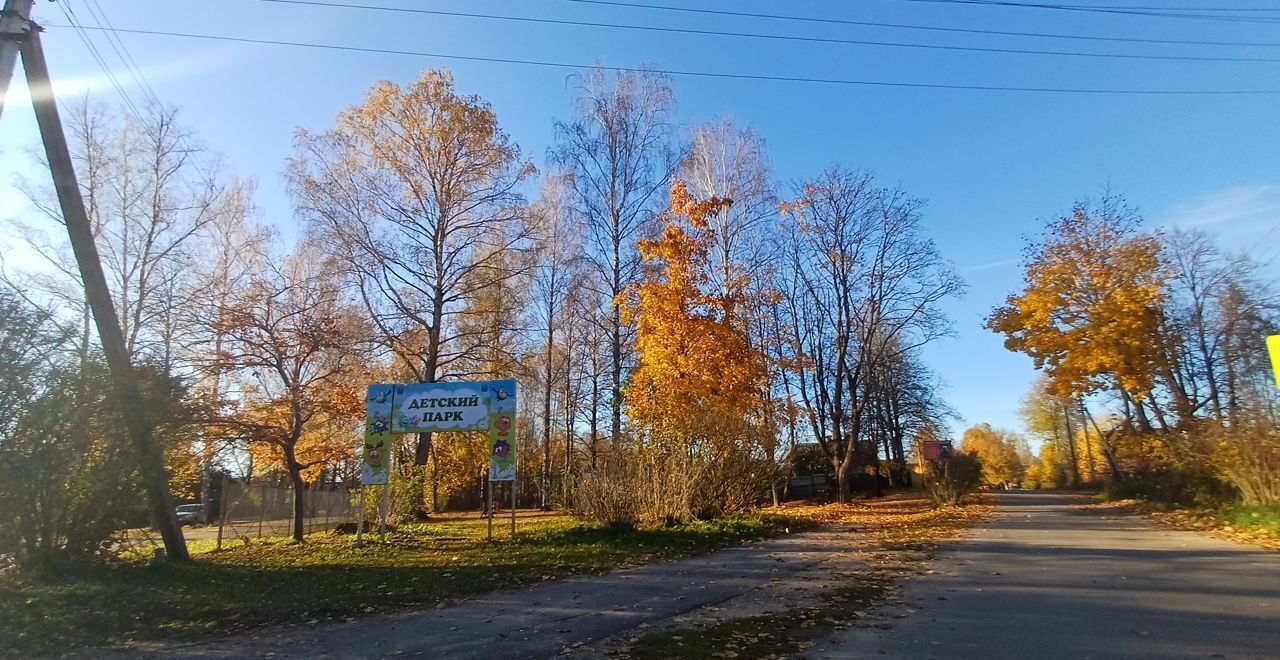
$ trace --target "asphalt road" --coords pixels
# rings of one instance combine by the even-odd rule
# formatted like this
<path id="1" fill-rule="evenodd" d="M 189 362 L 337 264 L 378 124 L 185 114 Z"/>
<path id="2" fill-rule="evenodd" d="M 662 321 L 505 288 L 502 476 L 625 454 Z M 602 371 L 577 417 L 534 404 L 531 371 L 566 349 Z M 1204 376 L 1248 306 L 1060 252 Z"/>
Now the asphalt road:
<path id="1" fill-rule="evenodd" d="M 907 580 L 899 604 L 806 652 L 804 658 L 875 658 L 937 660 L 1192 658 L 1280 659 L 1280 555 L 1192 532 L 1173 531 L 1116 510 L 1087 506 L 1069 496 L 1021 493 L 1001 495 L 995 520 L 940 548 L 932 574 Z M 424 612 L 372 616 L 347 623 L 258 631 L 249 635 L 190 645 L 141 645 L 127 650 L 97 651 L 87 657 L 216 659 L 239 658 L 550 658 L 570 652 L 575 657 L 598 657 L 603 644 L 709 606 L 719 606 L 744 597 L 785 600 L 808 581 L 812 588 L 826 588 L 838 558 L 856 554 L 858 532 L 846 529 L 796 534 L 694 558 L 545 583 L 525 589 L 482 596 Z"/>
<path id="2" fill-rule="evenodd" d="M 921 660 L 983 659 L 1134 658 L 1169 659 L 1194 658 L 1280 658 L 1280 555 L 1204 535 L 1159 527 L 1142 518 L 1103 508 L 1082 506 L 1067 496 L 1030 493 L 1000 495 L 997 518 L 963 540 L 944 546 L 938 557 L 935 574 L 914 579 L 904 587 L 905 607 L 889 630 L 855 629 L 834 643 L 821 646 L 810 657 L 844 658 L 869 657 Z"/>

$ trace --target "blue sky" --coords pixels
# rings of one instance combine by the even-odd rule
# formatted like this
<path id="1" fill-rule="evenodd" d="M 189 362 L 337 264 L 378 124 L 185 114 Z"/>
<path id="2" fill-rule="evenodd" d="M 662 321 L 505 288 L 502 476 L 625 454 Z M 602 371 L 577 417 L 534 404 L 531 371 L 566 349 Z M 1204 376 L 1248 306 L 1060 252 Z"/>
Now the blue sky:
<path id="1" fill-rule="evenodd" d="M 1020 284 L 1019 256 L 1024 237 L 1079 198 L 1109 185 L 1139 207 L 1150 226 L 1193 225 L 1214 233 L 1229 250 L 1250 250 L 1276 274 L 1280 232 L 1280 95 L 1232 96 L 1098 95 L 845 86 L 682 77 L 673 78 L 682 125 L 728 115 L 766 137 L 777 178 L 786 186 L 836 162 L 862 167 L 928 201 L 926 227 L 971 286 L 966 298 L 947 304 L 958 336 L 929 347 L 926 358 L 948 383 L 946 396 L 969 424 L 985 421 L 1018 429 L 1016 409 L 1034 374 L 1029 359 L 1005 351 L 998 337 L 981 328 L 982 318 Z M 736 73 L 964 85 L 1109 89 L 1280 89 L 1280 62 L 1166 61 L 973 52 L 748 39 L 288 5 L 257 0 L 206 2 L 97 0 L 113 27 L 310 42 L 471 56 Z M 281 174 L 295 127 L 328 128 L 339 109 L 357 102 L 375 79 L 409 82 L 426 66 L 452 69 L 459 90 L 489 100 L 506 130 L 539 165 L 552 138 L 552 120 L 571 114 L 566 69 L 124 34 L 122 40 L 161 100 L 181 108 L 184 122 L 237 173 L 258 180 L 260 209 L 289 236 L 295 225 Z M 1253 24 L 894 0 L 689 2 L 648 0 L 655 4 L 917 25 L 1150 39 L 1270 42 L 1277 47 L 1224 47 L 1122 43 L 946 33 L 664 12 L 559 0 L 353 0 L 359 3 L 457 12 L 923 44 L 1083 52 L 1280 59 L 1280 24 Z M 19 77 L 0 122 L 0 219 L 24 212 L 10 181 L 38 140 Z M 50 27 L 43 40 L 61 94 L 88 91 L 112 102 L 118 98 L 74 31 Z M 57 5 L 39 2 L 36 16 L 48 23 L 66 23 Z M 65 0 L 85 24 L 93 25 L 90 0 Z M 141 98 L 128 75 L 121 76 L 127 92 Z M 1265 6 L 1260 0 L 1236 0 L 1229 5 Z M 1178 6 L 1173 0 L 1129 4 Z M 109 48 L 107 62 L 123 73 Z M 106 49 L 102 34 L 90 33 Z"/>

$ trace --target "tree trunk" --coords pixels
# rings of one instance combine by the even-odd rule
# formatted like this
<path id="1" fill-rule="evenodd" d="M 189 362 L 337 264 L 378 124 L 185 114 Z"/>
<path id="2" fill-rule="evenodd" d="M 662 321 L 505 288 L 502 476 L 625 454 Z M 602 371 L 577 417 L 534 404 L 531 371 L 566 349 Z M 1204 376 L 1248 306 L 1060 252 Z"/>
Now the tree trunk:
<path id="1" fill-rule="evenodd" d="M 598 448 L 597 446 L 599 435 L 599 385 L 598 370 L 592 374 L 592 388 L 590 422 L 590 443 L 589 447 L 590 457 L 590 466 L 593 471 L 597 469 Z M 597 368 L 593 365 L 593 369 Z"/>
<path id="2" fill-rule="evenodd" d="M 302 476 L 302 467 L 293 456 L 293 452 L 290 448 L 286 456 L 286 461 L 293 494 L 293 508 L 292 537 L 295 542 L 304 543 L 305 495 L 305 486 Z"/>
<path id="3" fill-rule="evenodd" d="M 1077 452 L 1073 436 L 1071 431 L 1069 415 L 1065 406 L 1063 406 L 1063 412 L 1066 429 L 1066 442 L 1071 465 L 1070 475 L 1072 480 L 1070 485 L 1074 486 L 1080 483 Z M 1054 428 L 1056 437 L 1057 434 L 1057 425 L 1055 421 Z"/>
<path id="4" fill-rule="evenodd" d="M 1081 431 L 1085 444 L 1086 461 L 1091 482 L 1096 480 L 1097 473 L 1088 430 L 1082 419 L 1082 427 Z M 1075 445 L 1071 427 L 1070 413 L 1068 407 L 1064 405 L 1064 416 L 1068 434 L 1071 439 L 1073 450 Z M 1084 408 L 1082 399 L 1078 404 L 1082 412 Z"/>
<path id="5" fill-rule="evenodd" d="M 421 467 L 420 473 L 424 481 L 415 487 L 410 488 L 408 495 L 409 516 L 414 520 L 421 521 L 429 518 L 429 513 L 426 506 L 425 487 L 425 480 L 428 476 L 427 465 L 432 454 L 432 433 L 428 432 L 417 433 L 414 456 L 415 464 Z M 410 469 L 405 472 L 411 475 L 414 470 Z"/>
<path id="6" fill-rule="evenodd" d="M 540 484 L 540 509 L 548 512 L 551 508 L 550 500 L 552 449 L 551 444 L 552 414 L 553 369 L 552 365 L 553 353 L 554 330 L 549 324 L 547 336 L 545 359 L 546 363 L 544 389 L 544 431 L 543 446 L 544 452 Z M 551 310 L 547 310 L 550 317 Z"/>
<path id="7" fill-rule="evenodd" d="M 836 466 L 837 494 L 837 503 L 846 504 L 851 501 L 852 489 L 850 481 L 850 469 L 852 461 L 847 458 L 840 461 Z"/>
<path id="8" fill-rule="evenodd" d="M 1088 409 L 1081 401 L 1081 408 L 1086 421 L 1092 424 L 1096 433 L 1099 435 L 1099 439 L 1113 480 L 1123 483 L 1127 480 L 1125 475 L 1119 466 L 1113 449 Z"/>
<path id="9" fill-rule="evenodd" d="M 433 444 L 431 451 L 431 468 L 432 490 L 432 513 L 439 513 L 441 509 L 439 499 L 439 475 L 438 452 Z"/>
<path id="10" fill-rule="evenodd" d="M 621 442 L 622 377 L 622 347 L 620 309 L 616 304 L 614 310 L 612 344 L 613 353 L 612 357 L 611 374 L 612 399 L 610 403 L 611 407 L 611 439 L 615 449 Z"/>
<path id="11" fill-rule="evenodd" d="M 562 478 L 562 494 L 564 506 L 570 506 L 572 497 L 571 484 L 571 478 L 573 471 L 573 459 L 574 421 L 577 413 L 572 394 L 572 335 L 566 335 L 565 388 L 564 386 L 565 456 Z"/>

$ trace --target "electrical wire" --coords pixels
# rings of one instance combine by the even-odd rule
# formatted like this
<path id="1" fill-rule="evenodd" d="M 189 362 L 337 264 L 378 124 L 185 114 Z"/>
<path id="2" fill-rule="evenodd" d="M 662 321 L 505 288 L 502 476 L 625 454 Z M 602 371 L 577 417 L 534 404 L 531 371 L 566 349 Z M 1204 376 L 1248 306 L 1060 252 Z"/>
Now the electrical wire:
<path id="1" fill-rule="evenodd" d="M 906 2 L 952 5 L 961 5 L 1032 9 L 1147 17 L 1154 17 L 1226 22 L 1270 24 L 1280 23 L 1280 17 L 1259 17 L 1196 13 L 1180 13 L 1176 10 L 1165 9 L 1153 11 L 1101 6 L 1014 2 L 1007 0 L 901 0 Z"/>
<path id="2" fill-rule="evenodd" d="M 617 29 L 681 34 L 851 45 L 1002 54 L 1166 61 L 1187 61 L 1253 63 L 1280 63 L 1280 58 L 1214 56 L 1127 54 L 1004 48 L 847 39 L 725 31 L 657 26 L 645 26 L 625 24 L 485 14 L 339 2 L 322 2 L 315 0 L 258 0 L 267 3 L 301 6 L 362 10 L 421 15 L 444 16 L 529 23 Z"/>
<path id="3" fill-rule="evenodd" d="M 108 41 L 114 51 L 129 72 L 135 83 L 142 91 L 149 104 L 155 107 L 162 107 L 162 103 L 129 50 L 120 38 L 118 34 L 111 30 L 105 30 Z M 97 0 L 87 0 L 86 7 L 94 20 L 99 26 L 114 27 L 106 13 L 99 4 Z M 61 0 L 65 3 L 69 0 Z"/>
<path id="4" fill-rule="evenodd" d="M 87 0 L 95 6 L 85 6 L 97 26 L 86 25 L 76 13 L 69 0 L 61 0 L 58 4 L 108 79 L 141 130 L 159 146 L 166 140 L 145 117 L 93 40 L 88 36 L 87 31 L 92 30 L 104 33 L 108 43 L 144 96 L 150 109 L 159 113 L 165 106 L 145 76 L 145 75 L 111 23 L 105 12 L 95 0 Z M 187 152 L 196 151 L 188 136 L 178 133 L 171 136 L 174 147 Z M 191 163 L 202 177 L 208 179 L 212 176 L 197 159 Z M 178 171 L 178 176 L 183 185 L 192 186 L 184 171 Z"/>
<path id="5" fill-rule="evenodd" d="M 1241 47 L 1256 47 L 1275 48 L 1280 47 L 1280 42 L 1225 41 L 1165 39 L 1130 37 L 1113 37 L 1093 35 L 1077 35 L 1057 33 L 1027 32 L 893 23 L 748 12 L 627 2 L 612 0 L 562 0 L 568 2 L 591 5 L 608 6 L 718 16 L 725 16 L 798 22 L 813 24 L 842 25 L 951 33 L 1040 38 L 1125 43 Z"/>
<path id="6" fill-rule="evenodd" d="M 1280 89 L 1201 89 L 1197 90 L 1157 89 L 1114 89 L 953 84 L 845 79 L 652 68 L 612 66 L 601 65 L 601 69 L 618 72 L 649 72 L 674 76 L 767 82 L 802 83 L 846 86 L 1008 92 L 1108 95 L 1209 96 L 1243 96 L 1280 95 Z M 360 53 L 393 55 L 577 70 L 587 69 L 594 65 L 537 60 L 463 55 L 309 42 L 126 28 L 97 28 L 105 30 L 110 29 L 119 33 L 170 37 Z M 48 24 L 48 27 L 71 27 L 66 25 Z"/>
<path id="7" fill-rule="evenodd" d="M 59 7 L 70 24 L 70 26 L 76 33 L 111 85 L 123 101 L 127 109 L 141 125 L 145 126 L 141 113 L 131 97 L 119 80 L 114 71 L 89 35 L 88 31 L 93 28 L 84 25 L 68 2 L 59 2 Z"/>
<path id="8" fill-rule="evenodd" d="M 1182 12 L 1199 11 L 1246 12 L 1280 12 L 1280 8 L 1240 7 L 1188 7 L 1154 6 L 1112 5 L 1089 5 L 1073 4 L 1065 6 L 1077 9 L 1116 9 L 1150 11 L 1178 11 Z"/>

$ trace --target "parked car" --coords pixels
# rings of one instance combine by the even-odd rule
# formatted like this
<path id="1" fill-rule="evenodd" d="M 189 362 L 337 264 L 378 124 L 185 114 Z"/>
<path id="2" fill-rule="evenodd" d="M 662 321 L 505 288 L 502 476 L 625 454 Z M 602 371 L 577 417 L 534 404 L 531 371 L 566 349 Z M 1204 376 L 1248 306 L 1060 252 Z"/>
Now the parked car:
<path id="1" fill-rule="evenodd" d="M 203 505 L 199 504 L 187 504 L 176 507 L 175 512 L 179 525 L 199 525 L 202 521 L 202 515 Z"/>

